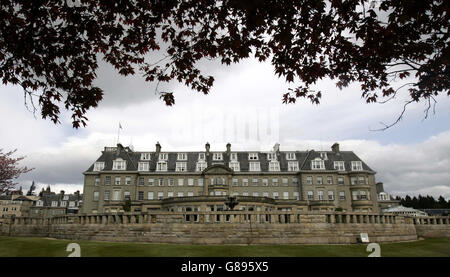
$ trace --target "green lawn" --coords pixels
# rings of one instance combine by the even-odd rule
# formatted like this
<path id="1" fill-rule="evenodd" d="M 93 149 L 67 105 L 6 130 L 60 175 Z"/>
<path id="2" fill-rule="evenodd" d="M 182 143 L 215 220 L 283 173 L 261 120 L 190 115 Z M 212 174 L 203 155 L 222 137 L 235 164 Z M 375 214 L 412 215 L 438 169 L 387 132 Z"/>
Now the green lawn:
<path id="1" fill-rule="evenodd" d="M 366 245 L 247 245 L 187 245 L 165 244 L 133 243 L 105 242 L 59 240 L 44 238 L 0 237 L 0 257 L 35 257 L 40 256 L 51 257 L 66 256 L 70 253 L 65 251 L 68 244 L 74 242 L 79 244 L 81 248 L 81 256 L 110 257 L 114 256 L 151 257 L 205 257 L 209 256 L 220 257 L 243 257 L 247 256 L 296 257 L 304 256 L 311 257 L 329 257 L 340 256 L 346 257 L 367 256 L 371 253 L 366 252 Z M 429 256 L 436 257 L 441 256 L 450 257 L 450 237 L 440 239 L 429 239 L 411 242 L 381 244 L 381 257 L 389 256 L 406 257 L 413 256 L 424 257 Z"/>

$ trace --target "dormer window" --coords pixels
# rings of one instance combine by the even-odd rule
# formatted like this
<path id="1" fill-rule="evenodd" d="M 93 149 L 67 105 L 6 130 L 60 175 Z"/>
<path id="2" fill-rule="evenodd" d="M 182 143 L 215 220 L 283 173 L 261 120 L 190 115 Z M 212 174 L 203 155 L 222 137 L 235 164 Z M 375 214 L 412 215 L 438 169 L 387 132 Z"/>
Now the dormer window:
<path id="1" fill-rule="evenodd" d="M 314 170 L 324 170 L 325 168 L 324 161 L 322 159 L 318 158 L 315 158 L 317 159 L 311 161 L 311 169 Z"/>
<path id="2" fill-rule="evenodd" d="M 286 160 L 295 160 L 296 158 L 296 153 L 292 152 L 288 152 L 287 154 L 286 152 Z"/>
<path id="3" fill-rule="evenodd" d="M 276 153 L 268 153 L 267 155 L 267 159 L 270 161 L 275 161 L 277 160 Z"/>
<path id="4" fill-rule="evenodd" d="M 176 165 L 176 171 L 179 172 L 183 172 L 187 171 L 187 163 L 185 162 L 177 162 Z"/>
<path id="5" fill-rule="evenodd" d="M 199 153 L 198 156 L 198 160 L 204 161 L 205 159 L 205 153 Z"/>
<path id="6" fill-rule="evenodd" d="M 151 158 L 151 154 L 149 153 L 141 153 L 141 158 L 139 159 L 144 160 L 150 160 Z"/>
<path id="7" fill-rule="evenodd" d="M 298 162 L 294 161 L 289 161 L 288 164 L 288 171 L 297 171 L 299 170 L 299 166 Z"/>
<path id="8" fill-rule="evenodd" d="M 325 152 L 320 152 L 320 156 L 322 160 L 328 160 L 327 155 L 327 153 Z"/>
<path id="9" fill-rule="evenodd" d="M 248 159 L 251 160 L 258 160 L 258 153 L 249 153 L 248 155 Z"/>
<path id="10" fill-rule="evenodd" d="M 351 163 L 352 171 L 359 171 L 363 170 L 362 166 L 362 162 L 360 161 L 352 161 Z"/>
<path id="11" fill-rule="evenodd" d="M 147 162 L 139 162 L 138 165 L 138 171 L 149 171 L 149 163 Z"/>
<path id="12" fill-rule="evenodd" d="M 280 165 L 278 161 L 270 161 L 269 164 L 269 171 L 280 171 Z"/>
<path id="13" fill-rule="evenodd" d="M 223 160 L 223 156 L 222 153 L 213 153 L 213 160 Z"/>
<path id="14" fill-rule="evenodd" d="M 105 163 L 103 162 L 97 162 L 94 164 L 94 168 L 93 171 L 102 171 L 104 168 Z"/>
<path id="15" fill-rule="evenodd" d="M 187 154 L 185 153 L 178 153 L 177 158 L 177 160 L 187 160 Z"/>
<path id="16" fill-rule="evenodd" d="M 240 171 L 240 165 L 238 161 L 230 161 L 229 163 L 229 167 L 234 171 Z"/>
<path id="17" fill-rule="evenodd" d="M 126 161 L 125 161 L 121 159 L 116 159 L 118 160 L 113 161 L 113 170 L 126 170 Z"/>
<path id="18" fill-rule="evenodd" d="M 60 207 L 61 206 L 62 207 L 66 207 L 67 205 L 67 201 L 61 201 Z"/>
<path id="19" fill-rule="evenodd" d="M 57 207 L 58 205 L 58 201 L 52 201 L 51 203 L 51 207 Z"/>
<path id="20" fill-rule="evenodd" d="M 345 171 L 345 165 L 344 161 L 334 161 L 334 169 L 340 171 Z"/>
<path id="21" fill-rule="evenodd" d="M 166 153 L 160 153 L 159 156 L 159 160 L 167 160 L 168 158 L 168 154 Z"/>
<path id="22" fill-rule="evenodd" d="M 65 201 L 69 200 L 69 196 L 67 195 L 66 194 L 63 198 L 64 202 Z"/>
<path id="23" fill-rule="evenodd" d="M 230 160 L 233 161 L 237 161 L 237 153 L 231 153 L 230 156 Z"/>
<path id="24" fill-rule="evenodd" d="M 260 163 L 258 162 L 250 162 L 249 165 L 249 171 L 261 171 L 260 167 Z"/>
<path id="25" fill-rule="evenodd" d="M 167 162 L 163 161 L 157 163 L 156 171 L 167 171 Z"/>
<path id="26" fill-rule="evenodd" d="M 208 164 L 204 161 L 198 161 L 196 165 L 196 171 L 204 171 L 202 170 L 206 169 L 207 165 Z"/>
<path id="27" fill-rule="evenodd" d="M 37 202 L 36 200 L 36 206 L 38 207 L 42 207 L 43 205 L 43 201 L 42 200 L 38 200 Z"/>

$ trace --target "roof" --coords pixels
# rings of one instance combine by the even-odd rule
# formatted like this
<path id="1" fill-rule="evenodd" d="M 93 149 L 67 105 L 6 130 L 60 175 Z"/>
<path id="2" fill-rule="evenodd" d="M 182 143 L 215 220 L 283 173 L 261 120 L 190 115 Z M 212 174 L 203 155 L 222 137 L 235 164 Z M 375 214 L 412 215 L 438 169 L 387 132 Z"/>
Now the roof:
<path id="1" fill-rule="evenodd" d="M 315 159 L 321 159 L 321 153 L 326 153 L 326 160 L 324 158 L 325 170 L 334 170 L 334 161 L 343 161 L 345 166 L 345 171 L 351 171 L 351 161 L 361 161 L 363 170 L 373 172 L 373 170 L 352 151 L 317 151 L 311 150 L 309 151 L 229 151 L 211 151 L 208 156 L 206 151 L 180 151 L 176 152 L 170 151 L 161 151 L 161 153 L 167 153 L 168 157 L 167 162 L 168 172 L 175 171 L 177 162 L 186 162 L 187 169 L 186 172 L 195 172 L 198 159 L 200 153 L 205 153 L 207 167 L 216 164 L 229 165 L 231 153 L 237 153 L 237 160 L 240 165 L 240 172 L 249 172 L 249 153 L 258 153 L 258 160 L 254 160 L 260 163 L 261 172 L 269 172 L 269 166 L 268 153 L 276 153 L 280 166 L 280 171 L 288 171 L 288 165 L 290 161 L 296 161 L 301 171 L 311 171 L 311 161 Z M 119 143 L 118 147 L 106 147 L 96 162 L 104 162 L 104 167 L 103 171 L 112 171 L 113 161 L 120 158 L 126 162 L 126 171 L 138 171 L 138 162 L 149 162 L 149 172 L 155 172 L 159 156 L 159 152 L 151 151 L 134 151 L 127 147 L 122 147 Z M 223 160 L 219 161 L 213 161 L 213 153 L 222 153 Z M 151 159 L 143 161 L 141 157 L 142 152 L 151 154 Z M 181 161 L 177 160 L 178 153 L 185 153 L 188 159 Z M 287 160 L 286 153 L 295 153 L 295 160 Z M 85 173 L 93 171 L 95 162 L 93 163 Z"/>
<path id="2" fill-rule="evenodd" d="M 400 205 L 398 206 L 397 206 L 385 209 L 384 212 L 394 212 L 392 213 L 399 212 L 411 212 L 418 213 L 422 213 L 426 214 L 423 211 L 417 210 L 413 208 L 407 207 L 405 207 L 401 205 Z"/>

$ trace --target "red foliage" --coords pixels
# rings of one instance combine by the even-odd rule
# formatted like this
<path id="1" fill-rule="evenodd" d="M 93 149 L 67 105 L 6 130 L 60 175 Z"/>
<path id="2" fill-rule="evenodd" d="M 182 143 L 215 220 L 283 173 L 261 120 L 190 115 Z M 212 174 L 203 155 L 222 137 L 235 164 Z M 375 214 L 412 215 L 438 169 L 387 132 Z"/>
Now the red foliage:
<path id="1" fill-rule="evenodd" d="M 32 170 L 26 167 L 18 167 L 18 163 L 26 157 L 21 157 L 13 158 L 12 156 L 17 150 L 12 151 L 5 153 L 0 148 L 0 194 L 7 192 L 11 190 L 15 187 L 16 184 L 13 179 L 17 179 L 21 174 L 26 173 Z"/>

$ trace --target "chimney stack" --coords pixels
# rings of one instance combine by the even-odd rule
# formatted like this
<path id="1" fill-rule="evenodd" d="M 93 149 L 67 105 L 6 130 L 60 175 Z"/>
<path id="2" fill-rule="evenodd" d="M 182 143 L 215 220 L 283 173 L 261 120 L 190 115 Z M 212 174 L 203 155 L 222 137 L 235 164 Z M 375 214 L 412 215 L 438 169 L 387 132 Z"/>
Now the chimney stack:
<path id="1" fill-rule="evenodd" d="M 156 152 L 158 155 L 161 151 L 161 146 L 159 142 L 157 142 L 156 145 Z"/>
<path id="2" fill-rule="evenodd" d="M 229 143 L 228 142 L 226 146 L 227 152 L 227 154 L 230 155 L 231 149 L 231 144 Z"/>
<path id="3" fill-rule="evenodd" d="M 331 148 L 334 153 L 338 153 L 340 152 L 339 145 L 338 143 L 334 143 Z"/>
<path id="4" fill-rule="evenodd" d="M 210 145 L 208 141 L 205 146 L 206 151 L 206 155 L 209 156 L 210 149 Z"/>

